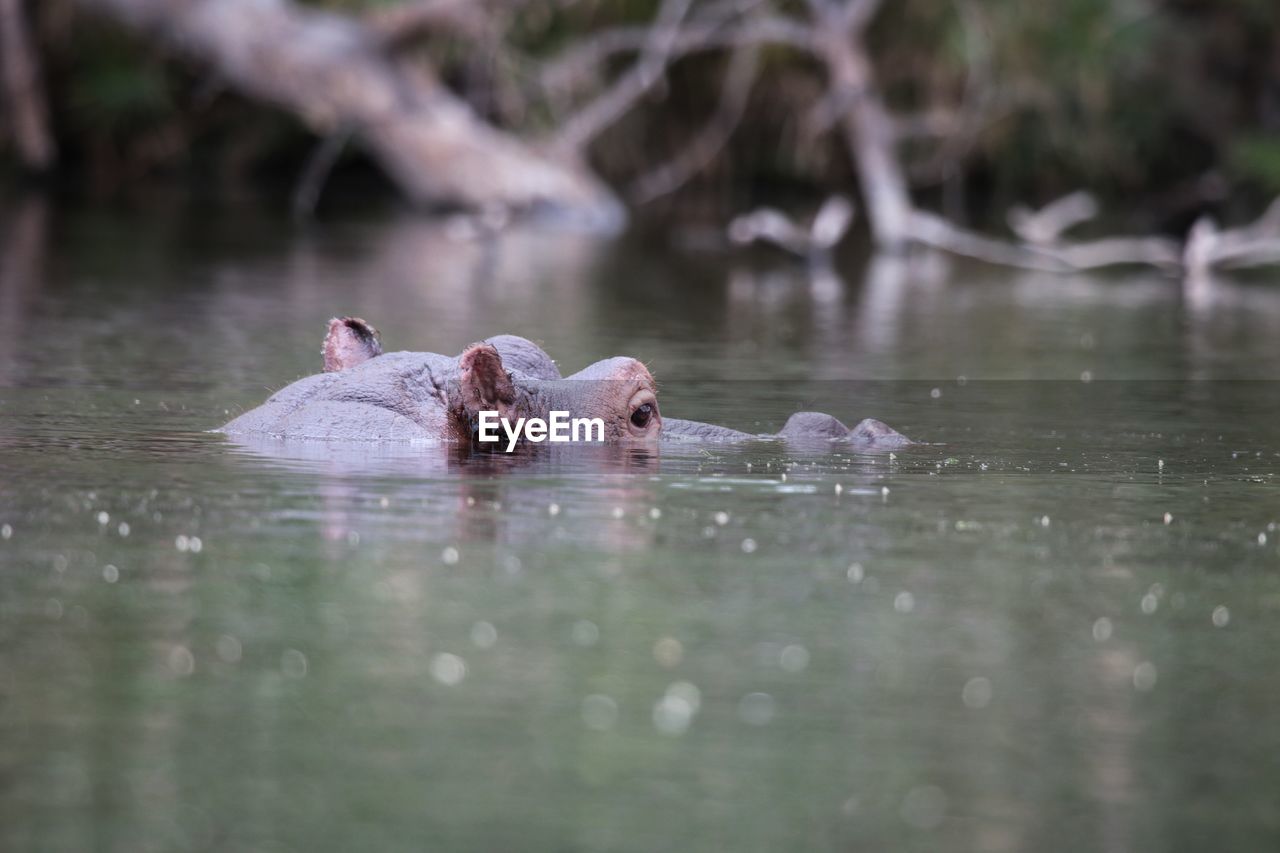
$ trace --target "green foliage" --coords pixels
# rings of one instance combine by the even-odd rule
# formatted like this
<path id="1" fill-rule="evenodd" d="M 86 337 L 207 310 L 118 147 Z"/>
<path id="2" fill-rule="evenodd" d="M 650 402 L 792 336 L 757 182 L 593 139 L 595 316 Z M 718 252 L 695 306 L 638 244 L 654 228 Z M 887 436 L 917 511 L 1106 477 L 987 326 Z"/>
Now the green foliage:
<path id="1" fill-rule="evenodd" d="M 171 81 L 162 66 L 138 62 L 136 57 L 104 55 L 88 58 L 70 81 L 67 102 L 68 111 L 75 122 L 89 130 L 98 129 L 112 133 L 147 124 L 168 117 L 175 108 Z"/>
<path id="2" fill-rule="evenodd" d="M 1256 183 L 1269 193 L 1280 193 L 1280 136 L 1249 135 L 1238 139 L 1232 144 L 1228 163 L 1232 173 L 1238 176 L 1242 181 Z"/>

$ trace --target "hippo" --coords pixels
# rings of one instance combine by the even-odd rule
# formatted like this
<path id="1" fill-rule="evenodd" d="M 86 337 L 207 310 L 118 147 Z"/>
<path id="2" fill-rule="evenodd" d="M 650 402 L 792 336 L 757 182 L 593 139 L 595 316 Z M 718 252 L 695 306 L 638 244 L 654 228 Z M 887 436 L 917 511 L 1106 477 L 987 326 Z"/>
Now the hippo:
<path id="1" fill-rule="evenodd" d="M 602 420 L 604 442 L 656 440 L 661 428 L 654 378 L 640 361 L 626 357 L 606 358 L 564 379 L 550 357 L 531 340 L 504 334 L 469 346 L 457 357 L 425 352 L 382 352 L 378 331 L 360 318 L 333 318 L 323 345 L 324 372 L 301 379 L 275 393 L 262 405 L 230 421 L 220 429 L 228 435 L 339 441 L 473 441 L 480 412 L 493 411 L 512 422 L 520 418 L 547 418 L 551 411 L 566 411 L 575 416 Z"/>
<path id="2" fill-rule="evenodd" d="M 322 346 L 323 372 L 299 380 L 272 395 L 265 403 L 225 424 L 220 431 L 232 436 L 341 441 L 435 441 L 475 443 L 481 412 L 492 411 L 513 422 L 519 418 L 545 418 L 554 410 L 602 420 L 604 442 L 707 441 L 723 442 L 770 438 L 786 440 L 844 442 L 861 449 L 889 450 L 915 443 L 881 422 L 867 418 L 851 429 L 833 416 L 816 412 L 794 413 L 777 435 L 759 435 L 701 422 L 661 417 L 654 378 L 642 362 L 628 357 L 609 357 L 565 378 L 549 355 L 531 340 L 503 334 L 469 346 L 456 356 L 422 352 L 383 352 L 378 330 L 359 317 L 332 318 Z"/>

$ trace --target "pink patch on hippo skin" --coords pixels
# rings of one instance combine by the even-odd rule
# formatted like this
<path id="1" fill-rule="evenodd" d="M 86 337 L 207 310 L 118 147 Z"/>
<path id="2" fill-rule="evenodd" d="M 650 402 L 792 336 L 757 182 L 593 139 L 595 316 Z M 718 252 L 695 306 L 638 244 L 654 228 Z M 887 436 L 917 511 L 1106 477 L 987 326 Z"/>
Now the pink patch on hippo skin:
<path id="1" fill-rule="evenodd" d="M 353 317 L 331 318 L 322 349 L 324 361 L 324 372 L 329 373 L 341 371 L 355 366 L 382 354 L 379 331 L 362 319 Z"/>

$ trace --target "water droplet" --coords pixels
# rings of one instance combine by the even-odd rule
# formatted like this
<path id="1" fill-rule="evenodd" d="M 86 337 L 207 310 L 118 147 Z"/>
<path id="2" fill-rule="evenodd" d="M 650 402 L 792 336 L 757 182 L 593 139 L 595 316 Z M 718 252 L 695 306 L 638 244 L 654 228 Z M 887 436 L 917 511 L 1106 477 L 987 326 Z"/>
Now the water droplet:
<path id="1" fill-rule="evenodd" d="M 1147 615 L 1153 614 L 1158 609 L 1158 597 L 1154 594 L 1150 592 L 1141 598 L 1140 606 L 1143 613 Z"/>
<path id="2" fill-rule="evenodd" d="M 677 681 L 668 686 L 666 691 L 666 695 L 673 696 L 683 699 L 691 708 L 694 713 L 697 713 L 701 705 L 701 691 L 697 686 L 687 681 Z"/>
<path id="3" fill-rule="evenodd" d="M 969 679 L 963 687 L 961 697 L 964 704 L 968 707 L 974 709 L 981 709 L 987 707 L 992 697 L 992 687 L 989 679 L 980 676 Z"/>
<path id="4" fill-rule="evenodd" d="M 178 551 L 183 552 L 187 552 L 189 549 L 189 541 L 187 536 L 180 534 L 175 538 L 175 546 Z"/>
<path id="5" fill-rule="evenodd" d="M 649 518 L 653 520 L 657 520 L 661 518 L 662 514 L 660 508 L 656 507 L 651 507 L 648 512 Z"/>
<path id="6" fill-rule="evenodd" d="M 1088 370 L 1083 370 L 1080 375 L 1080 381 L 1087 384 L 1091 382 L 1093 378 L 1092 372 Z"/>
<path id="7" fill-rule="evenodd" d="M 1257 537 L 1257 541 L 1259 546 L 1265 546 L 1268 540 L 1266 532 L 1260 532 Z"/>
<path id="8" fill-rule="evenodd" d="M 221 635 L 215 642 L 215 650 L 219 658 L 224 662 L 230 664 L 238 663 L 241 659 L 243 650 L 242 645 L 238 639 L 231 635 Z"/>
<path id="9" fill-rule="evenodd" d="M 123 538 L 129 536 L 131 531 L 130 525 L 126 522 L 121 521 L 117 528 L 118 535 Z"/>
<path id="10" fill-rule="evenodd" d="M 746 554 L 754 553 L 757 549 L 757 544 L 755 540 L 751 538 L 744 538 L 741 543 L 741 550 Z"/>
<path id="11" fill-rule="evenodd" d="M 441 653 L 433 656 L 429 665 L 430 674 L 438 681 L 449 686 L 454 686 L 460 683 L 466 676 L 466 666 L 463 659 L 450 653 Z"/>
<path id="12" fill-rule="evenodd" d="M 769 724 L 774 718 L 776 711 L 776 703 L 773 697 L 766 693 L 760 692 L 755 692 L 745 695 L 740 701 L 738 707 L 739 717 L 745 722 L 751 725 L 761 726 Z"/>
<path id="13" fill-rule="evenodd" d="M 584 724 L 589 728 L 598 731 L 605 731 L 611 729 L 615 726 L 618 715 L 618 705 L 611 697 L 600 694 L 593 694 L 585 697 L 581 704 L 581 713 Z"/>
<path id="14" fill-rule="evenodd" d="M 930 390 L 930 395 L 932 399 L 939 399 L 942 395 L 941 389 L 936 387 Z"/>
<path id="15" fill-rule="evenodd" d="M 202 540 L 199 537 L 193 536 L 189 538 L 188 543 L 189 551 L 192 553 L 201 553 L 203 546 Z"/>
<path id="16" fill-rule="evenodd" d="M 547 509 L 549 516 L 554 517 L 559 515 L 561 508 L 558 503 L 553 503 L 549 504 Z"/>
<path id="17" fill-rule="evenodd" d="M 841 484 L 837 483 L 834 487 L 834 493 L 838 496 L 842 494 L 843 488 Z"/>
<path id="18" fill-rule="evenodd" d="M 948 803 L 948 799 L 944 791 L 937 786 L 928 785 L 912 788 L 903 799 L 900 811 L 902 819 L 912 827 L 926 830 L 935 828 L 945 819 Z"/>
<path id="19" fill-rule="evenodd" d="M 599 630 L 595 623 L 584 619 L 574 623 L 571 630 L 571 636 L 574 643 L 580 646 L 587 647 L 595 645 L 599 638 Z"/>
<path id="20" fill-rule="evenodd" d="M 493 647 L 497 640 L 498 636 L 496 628 L 490 623 L 486 621 L 478 621 L 471 627 L 470 636 L 473 644 L 480 648 L 485 649 Z"/>
<path id="21" fill-rule="evenodd" d="M 296 649 L 288 649 L 281 655 L 281 669 L 285 676 L 296 679 L 304 678 L 308 672 L 308 660 L 304 653 Z"/>
<path id="22" fill-rule="evenodd" d="M 1039 520 L 1040 526 L 1044 528 L 1048 528 L 1051 524 L 1051 518 L 1047 515 L 1043 515 Z"/>
<path id="23" fill-rule="evenodd" d="M 865 575 L 863 566 L 859 563 L 855 562 L 850 565 L 846 574 L 849 581 L 855 584 L 861 583 Z"/>
<path id="24" fill-rule="evenodd" d="M 1141 662 L 1135 668 L 1133 674 L 1133 683 L 1135 688 L 1140 691 L 1146 692 L 1153 689 L 1157 680 L 1157 671 L 1155 666 L 1149 662 Z"/>
<path id="25" fill-rule="evenodd" d="M 617 506 L 612 509 L 611 514 L 615 520 L 624 518 L 625 513 L 624 508 Z"/>
<path id="26" fill-rule="evenodd" d="M 1166 525 L 1170 525 L 1173 520 L 1173 515 L 1169 512 L 1165 512 L 1163 516 L 1163 523 Z"/>
<path id="27" fill-rule="evenodd" d="M 895 610 L 900 613 L 909 613 L 913 611 L 915 605 L 914 596 L 909 592 L 903 591 L 898 593 L 895 597 L 893 605 Z"/>
<path id="28" fill-rule="evenodd" d="M 694 709 L 687 699 L 681 696 L 668 693 L 658 700 L 653 709 L 653 722 L 656 728 L 662 733 L 675 736 L 682 735 L 690 726 L 694 713 Z"/>
<path id="29" fill-rule="evenodd" d="M 716 524 L 720 526 L 726 525 L 730 519 L 729 513 L 722 511 L 714 513 L 713 519 Z"/>
<path id="30" fill-rule="evenodd" d="M 184 646 L 179 645 L 172 648 L 168 656 L 168 667 L 176 674 L 183 677 L 189 676 L 194 672 L 195 660 L 191 651 Z"/>
<path id="31" fill-rule="evenodd" d="M 105 511 L 99 511 L 96 516 L 98 524 L 104 526 L 108 524 L 110 520 L 110 515 Z"/>
<path id="32" fill-rule="evenodd" d="M 102 574 L 104 581 L 110 584 L 113 584 L 117 582 L 119 578 L 119 571 L 117 567 L 111 564 L 108 564 L 103 567 Z"/>
<path id="33" fill-rule="evenodd" d="M 810 654 L 803 645 L 793 644 L 783 648 L 779 656 L 779 666 L 786 671 L 796 673 L 805 670 L 810 662 Z"/>
<path id="34" fill-rule="evenodd" d="M 1100 617 L 1093 623 L 1092 630 L 1092 634 L 1095 641 L 1104 642 L 1112 637 L 1113 627 L 1111 620 L 1106 617 Z"/>
<path id="35" fill-rule="evenodd" d="M 0 539 L 7 540 L 11 539 L 13 532 L 12 526 L 6 523 L 7 524 L 0 525 Z"/>
<path id="36" fill-rule="evenodd" d="M 1230 613 L 1228 608 L 1224 605 L 1220 605 L 1215 607 L 1212 613 L 1212 621 L 1215 626 L 1221 628 L 1226 626 L 1230 621 Z"/>
<path id="37" fill-rule="evenodd" d="M 455 565 L 459 562 L 460 554 L 457 548 L 453 546 L 446 546 L 441 553 L 441 560 L 446 565 Z"/>
<path id="38" fill-rule="evenodd" d="M 1163 459 L 1158 459 L 1158 468 L 1159 470 L 1163 470 L 1165 466 L 1165 463 Z"/>
<path id="39" fill-rule="evenodd" d="M 682 662 L 684 653 L 682 644 L 676 638 L 665 636 L 655 642 L 652 653 L 659 664 L 667 668 L 674 668 Z"/>

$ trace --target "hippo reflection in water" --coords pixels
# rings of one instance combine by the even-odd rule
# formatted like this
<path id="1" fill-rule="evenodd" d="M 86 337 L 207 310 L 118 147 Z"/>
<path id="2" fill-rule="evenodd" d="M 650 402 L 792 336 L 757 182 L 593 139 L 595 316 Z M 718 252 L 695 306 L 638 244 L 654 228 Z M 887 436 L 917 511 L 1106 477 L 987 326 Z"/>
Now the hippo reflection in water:
<path id="1" fill-rule="evenodd" d="M 605 442 L 650 442 L 664 440 L 736 441 L 763 438 L 840 441 L 862 449 L 896 449 L 913 443 L 880 421 L 866 419 L 851 430 L 833 416 L 814 412 L 794 413 L 776 436 L 761 436 L 700 422 L 661 417 L 655 382 L 647 368 L 634 358 L 618 357 L 603 360 L 564 378 L 550 357 L 532 341 L 504 334 L 470 346 L 456 357 L 417 352 L 383 353 L 376 330 L 363 320 L 351 317 L 331 320 L 323 346 L 324 372 L 299 380 L 276 393 L 262 405 L 236 418 L 221 428 L 227 435 L 365 442 L 423 440 L 469 442 L 475 440 L 480 411 L 495 411 L 513 424 L 520 418 L 548 418 L 551 411 L 567 411 L 572 418 L 599 418 L 603 422 Z"/>

